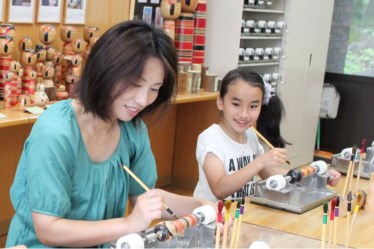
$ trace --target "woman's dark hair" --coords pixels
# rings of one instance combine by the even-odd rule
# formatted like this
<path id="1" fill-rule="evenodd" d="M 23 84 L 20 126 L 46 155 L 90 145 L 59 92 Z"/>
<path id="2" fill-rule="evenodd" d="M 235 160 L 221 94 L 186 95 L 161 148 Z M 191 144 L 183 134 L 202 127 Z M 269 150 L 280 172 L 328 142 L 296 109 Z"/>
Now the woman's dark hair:
<path id="1" fill-rule="evenodd" d="M 95 116 L 107 121 L 111 121 L 112 107 L 113 101 L 130 85 L 140 80 L 146 61 L 152 57 L 158 58 L 163 64 L 165 72 L 165 78 L 155 101 L 141 111 L 133 120 L 135 122 L 145 114 L 150 112 L 162 105 L 166 106 L 169 101 L 175 92 L 177 81 L 177 57 L 172 39 L 161 30 L 153 27 L 146 23 L 141 21 L 126 21 L 118 24 L 109 29 L 97 40 L 90 53 L 75 91 L 76 95 L 84 106 L 85 112 L 90 112 Z M 119 89 L 117 93 L 115 89 Z"/>
<path id="2" fill-rule="evenodd" d="M 261 108 L 260 114 L 257 121 L 256 128 L 274 147 L 284 148 L 286 144 L 290 144 L 280 135 L 280 125 L 282 118 L 284 114 L 284 107 L 281 100 L 278 96 L 274 94 L 265 106 L 264 102 Z M 243 68 L 240 68 L 229 71 L 222 80 L 221 85 L 220 94 L 220 98 L 224 98 L 228 91 L 228 87 L 232 84 L 236 81 L 234 80 L 241 79 L 251 85 L 251 86 L 260 88 L 264 97 L 265 93 L 265 84 L 262 77 L 257 73 L 253 71 Z"/>

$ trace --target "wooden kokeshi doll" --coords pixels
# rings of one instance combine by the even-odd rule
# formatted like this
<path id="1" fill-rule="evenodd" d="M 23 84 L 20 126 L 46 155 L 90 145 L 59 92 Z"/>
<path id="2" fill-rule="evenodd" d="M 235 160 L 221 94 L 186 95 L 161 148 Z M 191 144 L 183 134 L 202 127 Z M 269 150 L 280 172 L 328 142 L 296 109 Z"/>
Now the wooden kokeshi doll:
<path id="1" fill-rule="evenodd" d="M 83 59 L 85 60 L 87 59 L 91 49 L 94 44 L 98 38 L 99 28 L 95 26 L 86 26 L 84 29 L 84 39 L 87 43 L 87 46 L 85 51 L 84 52 Z"/>
<path id="2" fill-rule="evenodd" d="M 76 55 L 65 57 L 66 62 L 67 60 L 68 68 L 67 73 L 69 74 L 73 74 L 77 76 L 79 79 L 81 72 L 82 57 L 78 54 Z"/>
<path id="3" fill-rule="evenodd" d="M 22 58 L 22 53 L 26 50 L 32 50 L 33 48 L 33 43 L 30 37 L 21 37 L 18 41 L 18 48 L 20 52 L 20 59 L 19 59 L 21 62 Z"/>
<path id="4" fill-rule="evenodd" d="M 43 45 L 37 45 L 36 47 L 37 59 L 36 66 L 36 70 L 37 74 L 36 83 L 42 83 L 43 81 L 43 68 L 45 64 L 47 55 L 47 51 Z"/>
<path id="5" fill-rule="evenodd" d="M 0 36 L 6 35 L 10 36 L 14 38 L 15 36 L 15 29 L 13 24 L 0 24 Z"/>
<path id="6" fill-rule="evenodd" d="M 83 57 L 85 61 L 86 60 L 87 60 L 92 48 L 96 42 L 99 38 L 100 37 L 91 37 L 88 45 Z"/>
<path id="7" fill-rule="evenodd" d="M 60 30 L 60 36 L 62 41 L 64 41 L 62 53 L 63 53 L 63 56 L 67 56 L 75 54 L 74 53 L 72 49 L 71 44 L 72 40 L 76 38 L 76 29 L 74 26 L 66 25 L 67 26 L 62 26 Z M 66 74 L 65 72 L 67 67 L 67 65 L 64 60 L 62 63 L 62 69 L 61 71 L 63 76 L 61 82 L 64 83 Z"/>
<path id="8" fill-rule="evenodd" d="M 176 19 L 180 16 L 181 12 L 181 4 L 180 0 L 162 0 L 161 3 L 161 14 L 164 20 L 163 23 L 163 28 L 164 32 L 170 36 L 174 41 L 175 38 L 175 19 Z"/>
<path id="9" fill-rule="evenodd" d="M 64 60 L 63 55 L 63 53 L 59 51 L 57 51 L 53 54 L 52 59 L 52 60 L 54 67 L 55 71 L 54 80 L 53 78 L 54 83 L 57 88 L 59 87 L 59 85 L 63 83 L 62 77 L 62 64 Z"/>
<path id="10" fill-rule="evenodd" d="M 39 31 L 39 38 L 42 43 L 46 46 L 50 45 L 55 41 L 56 35 L 56 30 L 55 26 L 48 24 L 43 24 L 45 25 L 41 25 Z"/>
<path id="11" fill-rule="evenodd" d="M 7 72 L 8 72 L 10 67 L 10 63 L 12 59 L 12 54 L 14 47 L 14 41 L 12 36 L 11 36 L 5 35 L 7 36 L 0 36 L 0 100 L 3 96 L 4 90 L 4 86 L 5 81 L 4 77 Z"/>
<path id="12" fill-rule="evenodd" d="M 11 85 L 14 73 L 10 71 L 6 71 L 2 76 L 2 77 L 4 84 L 4 106 L 5 108 L 9 108 L 11 107 L 12 93 L 12 87 Z"/>
<path id="13" fill-rule="evenodd" d="M 64 41 L 63 48 L 63 54 L 66 55 L 71 55 L 75 53 L 72 51 L 71 44 L 72 40 L 76 38 L 76 28 L 73 26 L 62 26 L 60 32 L 61 41 L 62 40 Z"/>
<path id="14" fill-rule="evenodd" d="M 20 62 L 16 61 L 17 60 L 12 60 L 10 64 L 10 70 L 13 74 L 13 78 L 11 84 L 12 91 L 11 96 L 11 104 L 12 106 L 16 106 L 18 102 L 18 98 L 22 93 L 22 86 L 21 75 L 23 74 L 23 70 L 21 70 L 21 66 Z"/>
<path id="15" fill-rule="evenodd" d="M 54 54 L 56 53 L 56 49 L 52 46 L 48 46 L 46 50 L 46 58 L 45 65 L 54 66 L 53 59 Z"/>
<path id="16" fill-rule="evenodd" d="M 33 96 L 33 102 L 39 106 L 44 107 L 49 101 L 47 94 L 45 92 L 45 87 L 43 83 L 38 83 L 36 86 L 34 95 Z"/>
<path id="17" fill-rule="evenodd" d="M 52 66 L 45 65 L 42 72 L 43 74 L 43 82 L 42 82 L 45 87 L 45 91 L 50 101 L 52 101 L 56 100 L 56 88 L 53 81 L 54 73 L 54 67 Z"/>
<path id="18" fill-rule="evenodd" d="M 194 33 L 193 50 L 193 54 L 192 63 L 200 64 L 204 64 L 205 52 L 205 39 L 206 21 L 206 17 L 207 5 L 206 0 L 198 0 L 198 4 L 196 9 L 194 12 Z"/>
<path id="19" fill-rule="evenodd" d="M 191 12 L 195 11 L 196 8 L 198 3 L 198 0 L 181 0 L 181 8 L 182 12 Z"/>
<path id="20" fill-rule="evenodd" d="M 56 90 L 56 100 L 61 100 L 68 99 L 69 95 L 68 97 L 68 92 L 65 91 L 65 87 L 64 85 L 60 85 Z"/>
<path id="21" fill-rule="evenodd" d="M 192 62 L 193 49 L 194 31 L 194 17 L 193 13 L 183 12 L 182 12 L 179 17 L 175 22 L 176 24 L 176 28 L 175 30 L 176 34 L 175 43 L 175 47 L 178 59 L 178 62 Z"/>
<path id="22" fill-rule="evenodd" d="M 74 98 L 75 96 L 74 92 L 75 86 L 78 82 L 79 81 L 78 76 L 73 74 L 70 74 L 66 76 L 65 83 L 66 91 L 68 92 L 68 96 L 71 98 Z"/>
<path id="23" fill-rule="evenodd" d="M 22 93 L 25 94 L 29 94 L 33 95 L 35 91 L 35 86 L 36 72 L 34 69 L 36 63 L 37 57 L 35 50 L 25 50 L 22 54 L 21 63 L 23 67 L 22 88 Z"/>

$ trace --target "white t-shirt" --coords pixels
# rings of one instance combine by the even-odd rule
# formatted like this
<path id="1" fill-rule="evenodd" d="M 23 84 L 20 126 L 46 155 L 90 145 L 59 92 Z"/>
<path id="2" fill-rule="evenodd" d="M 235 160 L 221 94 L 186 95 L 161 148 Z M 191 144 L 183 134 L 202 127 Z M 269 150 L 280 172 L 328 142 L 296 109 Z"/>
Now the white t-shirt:
<path id="1" fill-rule="evenodd" d="M 264 150 L 255 133 L 250 129 L 246 130 L 247 144 L 242 144 L 238 143 L 229 137 L 218 124 L 213 124 L 199 135 L 196 150 L 196 155 L 198 163 L 199 179 L 193 195 L 195 197 L 202 198 L 213 201 L 217 201 L 218 200 L 212 192 L 210 188 L 203 169 L 203 165 L 206 155 L 210 152 L 215 154 L 224 164 L 226 174 L 231 174 L 245 166 L 252 161 L 259 155 L 263 154 Z M 253 195 L 254 189 L 253 183 L 254 183 L 253 177 L 243 188 L 245 195 L 248 196 Z M 241 197 L 241 189 L 238 191 L 224 199 L 236 200 Z"/>

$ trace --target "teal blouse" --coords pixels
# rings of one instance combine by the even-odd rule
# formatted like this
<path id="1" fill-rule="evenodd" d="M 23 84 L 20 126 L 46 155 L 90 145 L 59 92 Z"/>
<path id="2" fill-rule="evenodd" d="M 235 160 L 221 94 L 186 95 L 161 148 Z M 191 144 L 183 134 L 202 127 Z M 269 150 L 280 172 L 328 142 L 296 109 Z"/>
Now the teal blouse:
<path id="1" fill-rule="evenodd" d="M 99 163 L 92 162 L 86 149 L 70 99 L 58 102 L 47 109 L 38 119 L 25 143 L 13 184 L 10 191 L 11 201 L 16 213 L 12 219 L 6 243 L 6 247 L 22 244 L 31 247 L 46 247 L 37 239 L 32 219 L 32 211 L 53 216 L 76 220 L 104 220 L 124 216 L 128 195 L 139 195 L 145 192 L 142 187 L 123 170 L 122 165 L 127 165 L 148 187 L 153 188 L 157 179 L 157 174 L 154 156 L 151 150 L 147 129 L 142 120 L 136 125 L 132 122 L 120 122 L 121 136 L 116 152 L 106 161 Z"/>

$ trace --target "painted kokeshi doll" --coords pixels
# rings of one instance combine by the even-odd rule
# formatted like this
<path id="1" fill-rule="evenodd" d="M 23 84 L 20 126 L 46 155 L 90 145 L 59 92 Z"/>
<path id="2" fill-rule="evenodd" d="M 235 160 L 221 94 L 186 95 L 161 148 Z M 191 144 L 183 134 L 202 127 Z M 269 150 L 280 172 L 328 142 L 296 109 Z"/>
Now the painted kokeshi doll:
<path id="1" fill-rule="evenodd" d="M 42 83 L 43 81 L 43 68 L 45 64 L 47 55 L 47 51 L 43 45 L 37 45 L 36 48 L 37 57 L 36 68 L 37 76 L 36 83 Z"/>
<path id="2" fill-rule="evenodd" d="M 72 74 L 68 74 L 70 75 L 67 75 L 65 80 L 66 82 L 66 91 L 68 92 L 68 96 L 71 98 L 75 97 L 74 92 L 75 85 L 77 84 L 79 79 L 78 79 L 77 75 Z"/>
<path id="3" fill-rule="evenodd" d="M 56 53 L 56 49 L 54 47 L 50 46 L 48 46 L 48 48 L 46 50 L 46 58 L 45 65 L 54 66 L 53 59 L 54 54 Z"/>
<path id="4" fill-rule="evenodd" d="M 89 41 L 89 43 L 83 57 L 84 57 L 84 60 L 87 60 L 92 48 L 96 42 L 99 38 L 100 37 L 91 37 Z"/>
<path id="5" fill-rule="evenodd" d="M 180 16 L 181 12 L 181 5 L 180 0 L 162 0 L 161 3 L 161 14 L 164 20 L 163 25 L 163 29 L 165 33 L 169 35 L 174 41 L 175 38 L 175 19 L 176 19 Z"/>
<path id="6" fill-rule="evenodd" d="M 21 37 L 18 41 L 18 48 L 20 52 L 20 59 L 19 59 L 21 62 L 22 58 L 22 53 L 26 50 L 32 50 L 33 48 L 33 43 L 30 37 Z"/>
<path id="7" fill-rule="evenodd" d="M 10 63 L 12 60 L 12 54 L 14 47 L 14 41 L 12 36 L 5 35 L 7 36 L 0 36 L 0 98 L 4 97 L 3 96 L 5 79 L 4 78 L 5 74 L 9 71 L 10 67 Z"/>
<path id="8" fill-rule="evenodd" d="M 21 63 L 23 67 L 22 88 L 22 93 L 25 94 L 29 94 L 33 95 L 35 90 L 35 86 L 36 72 L 34 69 L 35 63 L 36 65 L 37 55 L 35 51 L 36 50 L 25 50 L 22 54 Z"/>
<path id="9" fill-rule="evenodd" d="M 179 16 L 181 12 L 181 5 L 180 0 L 161 0 L 161 14 L 164 19 L 173 20 L 177 19 Z"/>
<path id="10" fill-rule="evenodd" d="M 21 65 L 18 61 L 14 60 L 12 60 L 10 64 L 10 70 L 13 74 L 13 78 L 11 82 L 12 93 L 11 94 L 11 104 L 12 106 L 16 106 L 18 102 L 18 98 L 22 93 L 22 85 L 21 76 L 23 72 L 23 70 L 21 70 Z"/>
<path id="11" fill-rule="evenodd" d="M 4 83 L 4 106 L 5 108 L 9 108 L 11 107 L 12 91 L 12 87 L 11 85 L 14 73 L 10 71 L 6 71 L 2 76 L 2 79 Z"/>
<path id="12" fill-rule="evenodd" d="M 64 41 L 63 48 L 63 54 L 65 55 L 69 55 L 74 54 L 71 47 L 71 43 L 74 38 L 76 38 L 76 28 L 73 26 L 62 26 L 60 32 L 61 41 L 62 40 Z"/>
<path id="13" fill-rule="evenodd" d="M 181 6 L 182 12 L 191 12 L 195 11 L 196 8 L 198 3 L 198 0 L 181 0 Z"/>
<path id="14" fill-rule="evenodd" d="M 192 63 L 203 64 L 204 64 L 204 59 L 205 53 L 204 55 L 205 47 L 205 39 L 206 21 L 206 17 L 207 5 L 206 0 L 198 0 L 198 4 L 196 9 L 194 13 L 195 18 L 194 19 L 194 33 L 193 56 Z"/>
<path id="15" fill-rule="evenodd" d="M 56 100 L 63 100 L 68 98 L 69 96 L 68 97 L 68 92 L 65 91 L 65 86 L 63 85 L 61 85 L 57 88 L 56 93 Z"/>
<path id="16" fill-rule="evenodd" d="M 85 51 L 84 52 L 83 59 L 86 60 L 88 60 L 87 59 L 92 47 L 97 40 L 98 38 L 99 28 L 95 26 L 86 26 L 84 29 L 84 39 L 87 43 L 87 46 Z"/>
<path id="17" fill-rule="evenodd" d="M 68 66 L 67 75 L 75 75 L 79 79 L 81 72 L 82 57 L 78 54 L 76 55 L 65 57 L 65 59 L 67 62 Z"/>
<path id="18" fill-rule="evenodd" d="M 63 57 L 63 53 L 59 51 L 58 51 L 54 53 L 52 57 L 52 61 L 54 66 L 55 71 L 54 80 L 53 80 L 56 87 L 60 87 L 58 86 L 63 83 L 62 76 L 62 64 L 64 59 Z"/>
<path id="19" fill-rule="evenodd" d="M 39 31 L 39 38 L 41 42 L 45 45 L 50 45 L 55 41 L 56 37 L 56 30 L 55 26 L 48 24 L 43 24 L 45 25 L 41 25 Z"/>
<path id="20" fill-rule="evenodd" d="M 45 92 L 45 87 L 43 83 L 38 83 L 36 86 L 34 96 L 33 94 L 33 99 L 34 103 L 38 105 L 39 106 L 44 107 L 49 101 L 47 94 Z"/>
<path id="21" fill-rule="evenodd" d="M 53 82 L 54 73 L 54 67 L 52 66 L 48 66 L 44 65 L 42 73 L 43 73 L 43 82 L 42 82 L 45 87 L 45 91 L 50 101 L 52 101 L 56 100 L 56 88 Z"/>
<path id="22" fill-rule="evenodd" d="M 0 24 L 0 36 L 6 35 L 10 36 L 14 38 L 15 36 L 15 29 L 13 24 Z"/>
<path id="23" fill-rule="evenodd" d="M 99 32 L 99 28 L 95 26 L 85 26 L 84 29 L 84 40 L 88 43 L 89 43 L 91 38 L 93 37 L 97 37 Z"/>
<path id="24" fill-rule="evenodd" d="M 182 12 L 178 19 L 174 22 L 176 23 L 176 28 L 175 47 L 178 59 L 178 62 L 192 62 L 193 49 L 194 31 L 194 15 L 191 13 L 186 12 Z"/>

